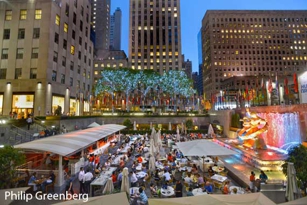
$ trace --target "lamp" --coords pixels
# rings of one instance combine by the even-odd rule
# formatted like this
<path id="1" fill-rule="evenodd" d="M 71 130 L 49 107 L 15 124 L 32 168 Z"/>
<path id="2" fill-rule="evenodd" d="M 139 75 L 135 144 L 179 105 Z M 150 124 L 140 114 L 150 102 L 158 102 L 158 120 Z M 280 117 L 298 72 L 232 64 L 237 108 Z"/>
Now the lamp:
<path id="1" fill-rule="evenodd" d="M 37 84 L 41 84 L 43 82 L 38 81 L 40 82 L 37 82 Z"/>
<path id="2" fill-rule="evenodd" d="M 51 85 L 50 81 L 49 83 L 48 81 L 48 85 Z"/>
<path id="3" fill-rule="evenodd" d="M 11 85 L 11 82 L 7 82 L 7 85 Z"/>

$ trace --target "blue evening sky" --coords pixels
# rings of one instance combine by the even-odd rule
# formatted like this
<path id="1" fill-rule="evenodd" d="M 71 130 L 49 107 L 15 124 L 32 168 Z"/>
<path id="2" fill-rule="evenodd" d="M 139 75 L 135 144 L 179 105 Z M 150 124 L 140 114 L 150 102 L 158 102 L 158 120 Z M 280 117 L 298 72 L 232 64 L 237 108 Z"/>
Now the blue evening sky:
<path id="1" fill-rule="evenodd" d="M 254 10 L 307 10 L 307 0 L 181 0 L 181 26 L 182 48 L 182 53 L 185 54 L 185 59 L 190 59 L 193 64 L 193 71 L 198 71 L 198 56 L 197 39 L 197 35 L 201 26 L 201 21 L 207 9 L 208 10 Z M 122 11 L 122 48 L 128 56 L 129 22 L 129 0 L 111 0 L 111 13 L 113 13 L 116 8 L 120 7 Z"/>

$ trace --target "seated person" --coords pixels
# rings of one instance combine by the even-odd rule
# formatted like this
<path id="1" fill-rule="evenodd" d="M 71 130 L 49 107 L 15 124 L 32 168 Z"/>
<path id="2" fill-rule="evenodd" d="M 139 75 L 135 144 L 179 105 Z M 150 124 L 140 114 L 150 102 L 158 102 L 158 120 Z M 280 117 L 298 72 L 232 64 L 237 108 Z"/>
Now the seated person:
<path id="1" fill-rule="evenodd" d="M 142 163 L 143 161 L 142 156 L 139 156 L 137 159 L 138 163 Z"/>
<path id="2" fill-rule="evenodd" d="M 231 191 L 231 194 L 237 194 L 237 188 L 233 188 Z"/>
<path id="3" fill-rule="evenodd" d="M 116 172 L 113 172 L 111 178 L 112 176 L 112 181 L 114 184 L 117 180 L 117 176 Z"/>
<path id="4" fill-rule="evenodd" d="M 110 168 L 111 164 L 110 160 L 107 160 L 105 163 L 105 167 L 106 169 Z"/>
<path id="5" fill-rule="evenodd" d="M 224 186 L 222 190 L 223 194 L 229 194 L 230 193 L 229 188 L 229 181 L 226 181 Z"/>
<path id="6" fill-rule="evenodd" d="M 197 174 L 198 172 L 198 170 L 196 164 L 193 164 L 191 172 L 194 174 Z"/>
<path id="7" fill-rule="evenodd" d="M 159 195 L 160 190 L 158 189 L 157 189 L 156 185 L 155 187 L 153 183 L 151 183 L 150 186 L 150 190 L 153 195 Z"/>
<path id="8" fill-rule="evenodd" d="M 260 176 L 259 174 L 259 178 L 262 183 L 266 183 L 266 182 L 268 179 L 267 175 L 263 172 L 265 171 L 261 171 Z"/>
<path id="9" fill-rule="evenodd" d="M 199 175 L 201 174 L 197 174 L 198 179 L 197 177 L 197 182 L 200 186 L 200 184 L 204 184 L 204 180 L 202 176 Z"/>
<path id="10" fill-rule="evenodd" d="M 173 162 L 173 157 L 171 153 L 169 153 L 167 157 L 167 161 L 172 162 Z"/>
<path id="11" fill-rule="evenodd" d="M 189 187 L 187 194 L 187 196 L 194 196 L 194 194 L 192 192 L 192 187 Z"/>
<path id="12" fill-rule="evenodd" d="M 133 196 L 132 197 L 132 198 L 136 198 L 140 200 L 136 203 L 140 205 L 144 205 L 148 204 L 148 198 L 145 192 L 141 186 L 139 189 L 139 194 L 137 194 Z"/>
<path id="13" fill-rule="evenodd" d="M 55 179 L 55 176 L 53 172 L 54 171 L 50 171 L 49 173 L 49 177 L 42 183 L 42 192 L 45 192 L 45 187 L 50 184 L 54 183 Z"/>
<path id="14" fill-rule="evenodd" d="M 164 172 L 163 176 L 165 179 L 165 181 L 170 181 L 171 180 L 171 176 L 169 172 L 167 171 L 169 170 L 164 170 Z"/>
<path id="15" fill-rule="evenodd" d="M 155 163 L 156 167 L 163 166 L 163 165 L 158 159 Z"/>
<path id="16" fill-rule="evenodd" d="M 189 174 L 184 178 L 184 182 L 188 184 L 189 185 L 190 185 L 194 182 L 193 181 L 191 177 L 191 174 Z"/>
<path id="17" fill-rule="evenodd" d="M 36 172 L 34 172 L 30 178 L 28 182 L 29 187 L 30 186 L 33 186 L 33 191 L 37 191 L 37 187 L 36 182 L 37 178 L 36 177 Z"/>
<path id="18" fill-rule="evenodd" d="M 211 183 L 207 181 L 204 187 L 204 188 L 207 192 L 208 194 L 213 193 L 213 188 L 212 184 L 209 184 Z"/>
<path id="19" fill-rule="evenodd" d="M 212 166 L 209 166 L 208 172 L 209 174 L 209 176 L 213 176 L 214 174 L 214 170 L 213 172 Z"/>
<path id="20" fill-rule="evenodd" d="M 249 186 L 247 188 L 246 186 L 245 193 L 252 193 L 252 192 Z"/>

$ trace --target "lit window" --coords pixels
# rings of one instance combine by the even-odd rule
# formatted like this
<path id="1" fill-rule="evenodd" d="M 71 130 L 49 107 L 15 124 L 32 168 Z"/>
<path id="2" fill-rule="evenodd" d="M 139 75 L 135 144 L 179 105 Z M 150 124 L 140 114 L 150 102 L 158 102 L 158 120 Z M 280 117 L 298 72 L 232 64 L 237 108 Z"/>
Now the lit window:
<path id="1" fill-rule="evenodd" d="M 98 64 L 94 64 L 94 67 L 98 67 Z"/>
<path id="2" fill-rule="evenodd" d="M 75 47 L 71 45 L 71 47 L 70 51 L 73 56 L 75 53 Z"/>
<path id="3" fill-rule="evenodd" d="M 36 9 L 35 12 L 35 19 L 38 20 L 42 18 L 42 10 L 40 9 Z"/>
<path id="4" fill-rule="evenodd" d="M 94 71 L 94 74 L 97 75 L 98 75 L 98 71 Z"/>
<path id="5" fill-rule="evenodd" d="M 68 32 L 68 24 L 66 23 L 64 23 L 64 32 L 68 33 L 66 32 Z"/>
<path id="6" fill-rule="evenodd" d="M 6 10 L 5 13 L 5 20 L 8 21 L 12 20 L 12 10 Z"/>
<path id="7" fill-rule="evenodd" d="M 20 20 L 26 20 L 27 16 L 27 10 L 20 10 Z"/>
<path id="8" fill-rule="evenodd" d="M 58 15 L 56 15 L 55 21 L 56 25 L 60 25 L 60 16 Z"/>

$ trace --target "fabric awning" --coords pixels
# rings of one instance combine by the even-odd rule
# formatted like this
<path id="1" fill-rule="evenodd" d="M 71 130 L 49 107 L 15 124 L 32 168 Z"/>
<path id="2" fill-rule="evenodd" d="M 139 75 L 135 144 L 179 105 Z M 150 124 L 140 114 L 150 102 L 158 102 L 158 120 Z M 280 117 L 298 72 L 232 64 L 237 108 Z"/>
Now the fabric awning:
<path id="1" fill-rule="evenodd" d="M 112 124 L 109 124 L 96 127 L 83 130 L 80 130 L 68 133 L 48 137 L 17 145 L 13 147 L 25 150 L 29 150 L 46 151 L 61 155 L 62 156 L 67 156 L 71 154 L 75 153 L 85 148 L 99 140 L 104 138 L 117 132 L 127 127 L 122 125 Z"/>

